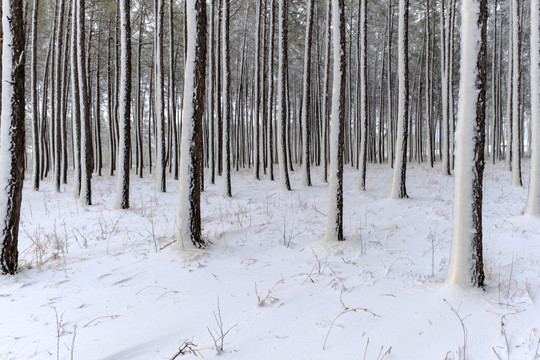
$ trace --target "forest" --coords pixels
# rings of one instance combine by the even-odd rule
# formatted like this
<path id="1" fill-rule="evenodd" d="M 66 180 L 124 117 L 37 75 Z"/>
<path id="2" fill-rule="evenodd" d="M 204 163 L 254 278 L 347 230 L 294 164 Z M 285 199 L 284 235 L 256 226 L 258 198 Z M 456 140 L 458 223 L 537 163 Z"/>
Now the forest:
<path id="1" fill-rule="evenodd" d="M 540 0 L 116 0 L 4 0 L 2 6 L 2 91 L 0 137 L 0 209 L 3 219 L 0 246 L 0 307 L 10 314 L 0 322 L 0 356 L 9 359 L 176 359 L 182 356 L 241 358 L 487 359 L 540 358 L 539 276 L 540 195 Z"/>

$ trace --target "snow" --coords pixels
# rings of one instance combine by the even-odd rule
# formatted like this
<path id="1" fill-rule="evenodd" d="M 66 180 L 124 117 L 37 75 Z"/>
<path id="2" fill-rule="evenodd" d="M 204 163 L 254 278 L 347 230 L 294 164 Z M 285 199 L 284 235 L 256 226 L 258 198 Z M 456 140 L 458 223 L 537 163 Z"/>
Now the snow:
<path id="1" fill-rule="evenodd" d="M 540 4 L 539 0 L 531 0 L 531 79 L 535 79 L 531 83 L 531 114 L 532 136 L 531 171 L 528 203 L 526 211 L 529 214 L 540 215 L 540 67 Z"/>
<path id="2" fill-rule="evenodd" d="M 202 200 L 203 235 L 213 243 L 208 249 L 187 261 L 169 244 L 175 241 L 179 182 L 173 179 L 168 193 L 155 192 L 153 179 L 132 177 L 130 210 L 113 210 L 114 177 L 99 177 L 93 181 L 94 206 L 82 208 L 71 196 L 72 172 L 65 192 L 57 194 L 51 181 L 43 181 L 40 192 L 32 191 L 28 180 L 24 188 L 20 238 L 20 274 L 0 277 L 0 357 L 13 360 L 46 359 L 69 359 L 72 349 L 75 359 L 171 359 L 183 342 L 188 339 L 206 360 L 215 358 L 214 343 L 207 330 L 217 328 L 213 313 L 219 302 L 225 330 L 234 327 L 225 338 L 221 359 L 363 359 L 376 359 L 380 350 L 392 347 L 390 359 L 433 359 L 458 358 L 458 351 L 463 345 L 463 333 L 458 317 L 451 311 L 450 304 L 462 315 L 467 333 L 466 358 L 478 360 L 496 358 L 493 349 L 504 359 L 508 348 L 513 359 L 533 359 L 540 339 L 540 277 L 537 270 L 540 264 L 540 218 L 520 215 L 527 196 L 525 188 L 509 186 L 511 177 L 502 164 L 488 165 L 485 180 L 486 292 L 446 285 L 452 230 L 453 178 L 440 174 L 440 163 L 433 169 L 412 163 L 408 171 L 410 189 L 417 195 L 408 202 L 395 202 L 386 198 L 393 171 L 386 165 L 368 165 L 371 188 L 365 193 L 357 189 L 357 172 L 345 167 L 344 197 L 346 210 L 344 220 L 345 242 L 320 242 L 326 227 L 327 185 L 316 181 L 311 188 L 298 187 L 294 192 L 281 192 L 271 180 L 251 181 L 251 171 L 233 172 L 233 182 L 240 191 L 232 200 L 221 197 L 222 177 L 217 177 L 215 185 L 207 184 Z M 292 184 L 301 184 L 301 171 L 291 172 Z M 322 169 L 314 166 L 314 179 L 320 179 Z M 55 310 L 61 323 L 58 330 Z"/>
<path id="3" fill-rule="evenodd" d="M 465 287 L 470 286 L 470 263 L 473 251 L 472 246 L 472 239 L 474 231 L 472 219 L 474 166 L 475 162 L 474 140 L 475 134 L 478 91 L 476 87 L 477 72 L 477 60 L 480 47 L 480 31 L 478 24 L 480 5 L 478 0 L 469 0 L 462 3 L 462 30 L 463 38 L 461 44 L 461 60 L 460 67 L 461 71 L 459 95 L 458 116 L 456 135 L 456 155 L 454 217 L 454 229 L 451 258 L 448 282 L 461 285 Z"/>

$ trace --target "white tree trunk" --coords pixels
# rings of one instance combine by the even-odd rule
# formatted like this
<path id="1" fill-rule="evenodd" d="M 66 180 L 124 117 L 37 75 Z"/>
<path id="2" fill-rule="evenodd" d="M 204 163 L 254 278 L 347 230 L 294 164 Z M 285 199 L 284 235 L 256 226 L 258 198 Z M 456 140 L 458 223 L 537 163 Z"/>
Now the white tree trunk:
<path id="1" fill-rule="evenodd" d="M 540 215 L 540 0 L 531 0 L 531 38 L 530 42 L 531 46 L 531 122 L 532 126 L 531 157 L 531 162 L 530 179 L 528 201 L 526 213 L 533 215 Z"/>

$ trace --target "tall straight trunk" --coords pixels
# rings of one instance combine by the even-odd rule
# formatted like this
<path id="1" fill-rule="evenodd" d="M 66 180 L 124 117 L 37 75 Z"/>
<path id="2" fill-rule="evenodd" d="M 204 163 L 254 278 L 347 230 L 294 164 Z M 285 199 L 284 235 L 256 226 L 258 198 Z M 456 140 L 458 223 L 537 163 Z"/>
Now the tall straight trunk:
<path id="1" fill-rule="evenodd" d="M 398 53 L 399 69 L 398 84 L 399 90 L 398 113 L 398 121 L 396 151 L 396 157 L 394 165 L 394 169 L 391 198 L 408 198 L 406 190 L 406 175 L 407 153 L 408 123 L 409 111 L 408 113 L 409 101 L 409 87 L 408 64 L 408 16 L 409 0 L 400 0 L 399 7 Z"/>
<path id="2" fill-rule="evenodd" d="M 273 65 L 274 43 L 275 12 L 275 5 L 274 0 L 270 0 L 270 22 L 269 37 L 268 64 L 268 76 L 267 80 L 268 84 L 267 104 L 268 148 L 268 173 L 270 180 L 274 181 L 274 176 L 273 165 L 274 161 L 273 142 L 274 135 L 273 137 L 274 90 L 274 69 Z"/>
<path id="3" fill-rule="evenodd" d="M 392 45 L 393 23 L 393 0 L 388 0 L 387 26 L 388 30 L 387 61 L 387 116 L 388 138 L 388 147 L 389 151 L 388 160 L 389 164 L 393 167 L 395 156 L 395 140 L 394 117 L 392 82 L 393 77 L 392 72 Z"/>
<path id="4" fill-rule="evenodd" d="M 188 31 L 192 29 L 195 33 L 188 33 L 187 49 L 184 79 L 184 91 L 182 127 L 182 147 L 180 165 L 180 208 L 178 220 L 178 234 L 177 241 L 184 247 L 190 243 L 194 246 L 200 248 L 206 246 L 201 234 L 201 220 L 200 201 L 202 161 L 202 120 L 204 112 L 206 47 L 206 0 L 186 0 Z"/>
<path id="5" fill-rule="evenodd" d="M 139 30 L 137 46 L 137 52 L 136 85 L 137 86 L 136 91 L 136 131 L 137 135 L 136 140 L 136 151 L 138 155 L 138 164 L 137 162 L 138 167 L 136 171 L 140 178 L 143 178 L 144 164 L 143 138 L 142 129 L 142 116 L 144 105 L 144 99 L 141 95 L 141 60 L 142 46 L 143 24 L 143 14 L 141 13 L 140 17 L 139 26 Z"/>
<path id="6" fill-rule="evenodd" d="M 536 215 L 540 215 L 540 0 L 531 0 L 531 36 L 530 40 L 531 48 L 531 120 L 532 129 L 531 150 L 531 164 L 528 200 L 526 211 L 527 214 Z"/>
<path id="7" fill-rule="evenodd" d="M 484 158 L 486 90 L 486 44 L 487 0 L 462 0 L 461 16 L 463 20 L 461 32 L 463 40 L 461 47 L 461 73 L 459 97 L 456 164 L 454 206 L 454 230 L 449 268 L 448 282 L 458 284 L 465 287 L 474 286 L 483 288 L 484 284 L 482 237 L 482 209 Z"/>
<path id="8" fill-rule="evenodd" d="M 223 110 L 223 171 L 225 172 L 223 182 L 223 196 L 228 197 L 232 197 L 231 184 L 231 146 L 230 142 L 231 132 L 230 126 L 231 126 L 230 82 L 230 57 L 229 38 L 230 16 L 230 6 L 229 1 L 224 0 L 222 6 L 223 6 L 222 21 L 222 88 Z"/>
<path id="9" fill-rule="evenodd" d="M 174 48 L 173 12 L 173 0 L 170 0 L 169 7 L 170 7 L 169 14 L 169 27 L 170 31 L 169 38 L 169 105 L 169 119 L 172 124 L 173 149 L 174 153 L 172 158 L 173 164 L 173 176 L 176 181 L 178 178 L 179 155 L 178 140 L 178 131 L 176 115 L 176 106 L 175 83 L 174 75 L 175 73 Z"/>
<path id="10" fill-rule="evenodd" d="M 280 183 L 281 189 L 289 191 L 291 190 L 288 173 L 287 152 L 287 133 L 288 111 L 287 82 L 288 76 L 287 72 L 288 62 L 287 51 L 288 53 L 287 14 L 287 0 L 279 0 L 279 34 L 278 41 L 279 45 L 278 56 L 278 81 L 277 108 L 278 132 L 279 144 L 278 148 Z"/>
<path id="11" fill-rule="evenodd" d="M 331 8 L 332 4 L 331 1 L 327 1 L 325 33 L 325 53 L 324 76 L 323 85 L 322 108 L 322 112 L 323 122 L 322 126 L 323 130 L 322 142 L 323 164 L 323 178 L 324 182 L 328 182 L 328 162 L 329 158 L 328 149 L 328 138 L 329 126 L 330 108 L 329 104 L 330 76 L 330 63 L 331 41 L 331 29 L 332 13 Z"/>
<path id="12" fill-rule="evenodd" d="M 160 192 L 166 192 L 166 134 L 164 110 L 164 84 L 163 38 L 163 30 L 164 8 L 163 0 L 155 0 L 155 35 L 154 39 L 155 45 L 155 72 L 154 101 L 155 109 L 154 114 L 157 126 L 157 131 L 156 135 L 158 140 L 156 159 L 156 190 Z"/>
<path id="13" fill-rule="evenodd" d="M 501 69 L 498 67 L 497 58 L 498 34 L 497 20 L 498 14 L 497 6 L 498 8 L 498 0 L 495 0 L 493 8 L 494 9 L 493 22 L 493 37 L 492 60 L 492 70 L 491 74 L 492 90 L 492 112 L 491 145 L 491 151 L 492 161 L 494 165 L 496 160 L 498 149 L 497 136 L 499 123 L 498 110 L 498 80 L 498 73 Z"/>
<path id="14" fill-rule="evenodd" d="M 131 131 L 130 127 L 131 115 L 131 41 L 131 21 L 130 16 L 131 4 L 131 0 L 121 0 L 120 3 L 120 47 L 121 60 L 120 64 L 119 113 L 119 147 L 117 164 L 118 164 L 116 179 L 116 195 L 114 203 L 114 207 L 118 209 L 129 209 L 129 181 L 130 163 L 131 141 Z"/>
<path id="15" fill-rule="evenodd" d="M 54 128 L 55 167 L 54 170 L 54 182 L 56 191 L 60 193 L 61 181 L 62 159 L 62 137 L 61 126 L 63 115 L 61 97 L 62 99 L 62 62 L 63 36 L 62 36 L 64 13 L 64 0 L 59 0 L 57 3 L 57 23 L 55 49 L 56 47 L 55 67 L 55 101 L 53 105 L 55 107 Z"/>
<path id="16" fill-rule="evenodd" d="M 254 66 L 255 66 L 254 76 L 255 80 L 254 91 L 254 105 L 253 114 L 255 127 L 254 142 L 255 147 L 254 152 L 254 178 L 258 180 L 260 179 L 260 135 L 261 111 L 260 106 L 261 102 L 260 95 L 261 90 L 260 85 L 260 54 L 261 42 L 260 38 L 261 26 L 261 12 L 262 0 L 256 0 L 256 13 L 255 54 Z"/>
<path id="17" fill-rule="evenodd" d="M 41 156 L 40 163 L 40 180 L 43 180 L 47 176 L 50 164 L 50 150 L 48 144 L 47 111 L 48 105 L 49 74 L 50 74 L 49 70 L 51 63 L 52 34 L 49 39 L 49 43 L 45 63 L 45 68 L 43 73 L 42 92 L 41 117 L 40 136 L 40 152 Z"/>
<path id="18" fill-rule="evenodd" d="M 302 99 L 302 107 L 301 111 L 302 115 L 302 141 L 303 149 L 302 153 L 303 167 L 303 179 L 302 181 L 304 186 L 311 186 L 311 174 L 310 170 L 311 154 L 311 126 L 313 119 L 311 105 L 311 58 L 312 36 L 313 24 L 314 0 L 309 0 L 308 5 L 306 25 L 306 36 L 305 43 L 304 66 L 303 90 Z"/>
<path id="19" fill-rule="evenodd" d="M 84 205 L 92 205 L 91 190 L 92 166 L 92 153 L 91 149 L 92 143 L 90 108 L 87 83 L 86 54 L 85 31 L 85 0 L 76 0 L 77 4 L 76 18 L 77 24 L 77 53 L 80 108 L 82 117 L 81 126 L 81 189 L 79 202 Z"/>
<path id="20" fill-rule="evenodd" d="M 96 64 L 95 77 L 96 81 L 95 88 L 95 141 L 95 170 L 98 176 L 102 176 L 102 169 L 103 165 L 102 156 L 101 124 L 101 88 L 100 84 L 101 66 L 101 58 L 99 50 L 96 55 Z M 97 40 L 99 44 L 101 41 L 101 36 L 97 36 Z"/>
<path id="21" fill-rule="evenodd" d="M 18 268 L 18 236 L 24 174 L 25 130 L 25 38 L 23 11 L 23 2 L 15 0 L 3 0 L 2 17 L 3 40 L 2 49 L 2 90 L 0 142 L 0 164 L 2 171 L 0 178 L 2 193 L 0 197 L 0 206 L 2 225 L 0 243 L 0 271 L 4 274 L 15 274 Z"/>
<path id="22" fill-rule="evenodd" d="M 332 18 L 334 59 L 333 78 L 332 101 L 330 152 L 329 187 L 329 200 L 328 223 L 326 239 L 332 241 L 341 241 L 345 240 L 343 232 L 343 167 L 344 145 L 345 101 L 346 81 L 346 46 L 345 31 L 344 8 L 344 0 L 332 0 Z"/>
<path id="23" fill-rule="evenodd" d="M 513 63 L 514 55 L 513 45 L 514 47 L 513 38 L 513 30 L 512 1 L 508 1 L 509 11 L 509 28 L 508 49 L 507 72 L 507 84 L 506 88 L 507 92 L 506 121 L 506 145 L 505 143 L 506 155 L 505 162 L 507 170 L 511 170 L 513 159 L 512 143 L 513 139 L 513 103 Z"/>
<path id="24" fill-rule="evenodd" d="M 513 68 L 512 73 L 512 184 L 515 186 L 522 186 L 521 167 L 521 116 L 520 118 L 521 110 L 520 106 L 521 102 L 520 94 L 521 88 L 521 48 L 520 9 L 520 2 L 517 0 L 511 0 L 512 6 L 512 40 L 513 44 L 512 49 L 512 64 Z"/>
<path id="25" fill-rule="evenodd" d="M 31 59 L 31 90 L 32 112 L 32 139 L 33 161 L 32 187 L 34 191 L 39 191 L 40 181 L 40 153 L 39 130 L 39 116 L 38 103 L 37 80 L 37 34 L 38 16 L 39 0 L 34 0 L 33 4 L 32 19 L 32 29 L 31 40 L 32 44 Z"/>
<path id="26" fill-rule="evenodd" d="M 73 196 L 79 199 L 81 186 L 81 148 L 80 144 L 81 134 L 81 122 L 80 99 L 79 89 L 78 68 L 77 41 L 77 2 L 73 0 L 72 7 L 71 32 L 71 80 L 72 102 L 72 116 L 73 146 L 74 150 L 73 154 L 74 160 L 74 175 Z"/>
<path id="27" fill-rule="evenodd" d="M 215 53 L 216 49 L 215 44 L 215 35 L 216 31 L 215 26 L 215 16 L 216 0 L 210 0 L 209 29 L 208 53 L 209 67 L 209 94 L 208 98 L 209 110 L 209 115 L 210 137 L 208 150 L 210 154 L 210 180 L 211 184 L 215 184 L 216 163 L 215 162 L 216 158 L 215 123 L 216 125 L 215 112 L 215 99 L 214 94 L 215 90 L 216 76 L 215 72 L 216 68 Z"/>
<path id="28" fill-rule="evenodd" d="M 216 65 L 216 83 L 215 87 L 216 89 L 215 93 L 216 113 L 217 135 L 217 142 L 216 155 L 218 159 L 217 166 L 217 172 L 220 177 L 222 175 L 223 167 L 223 127 L 222 104 L 221 94 L 222 92 L 222 39 L 222 22 L 223 0 L 216 0 L 218 4 L 217 6 L 216 21 L 215 57 Z"/>
<path id="29" fill-rule="evenodd" d="M 367 26 L 366 19 L 367 7 L 366 0 L 362 0 L 360 4 L 359 27 L 360 27 L 359 40 L 360 56 L 359 67 L 360 79 L 359 77 L 360 112 L 359 116 L 360 120 L 361 133 L 360 144 L 360 153 L 359 157 L 360 163 L 360 171 L 361 171 L 359 187 L 362 191 L 366 189 L 366 174 L 367 152 L 367 140 L 368 120 L 367 97 L 367 65 L 366 61 L 367 51 Z"/>
<path id="30" fill-rule="evenodd" d="M 425 65 L 425 114 L 426 118 L 425 125 L 425 136 L 427 160 L 432 168 L 434 164 L 434 158 L 432 140 L 432 97 L 431 80 L 432 76 L 431 71 L 431 58 L 432 54 L 431 47 L 430 16 L 430 1 L 426 0 L 425 30 L 426 36 L 426 45 L 425 54 L 426 58 Z"/>

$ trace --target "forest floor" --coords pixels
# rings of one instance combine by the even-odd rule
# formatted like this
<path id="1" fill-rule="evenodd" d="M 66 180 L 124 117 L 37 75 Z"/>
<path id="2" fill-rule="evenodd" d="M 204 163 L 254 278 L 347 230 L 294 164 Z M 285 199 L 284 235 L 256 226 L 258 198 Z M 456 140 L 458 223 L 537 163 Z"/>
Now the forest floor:
<path id="1" fill-rule="evenodd" d="M 357 190 L 358 172 L 345 166 L 344 243 L 331 243 L 323 240 L 327 223 L 328 191 L 321 179 L 321 169 L 314 169 L 312 188 L 302 188 L 300 170 L 291 173 L 292 192 L 280 191 L 278 181 L 253 181 L 250 170 L 232 174 L 233 199 L 222 198 L 221 177 L 214 186 L 207 184 L 202 197 L 203 234 L 211 245 L 205 250 L 184 252 L 175 245 L 179 181 L 167 180 L 168 193 L 155 193 L 153 177 L 131 177 L 131 210 L 112 210 L 115 186 L 113 177 L 93 177 L 93 206 L 81 207 L 73 197 L 70 184 L 57 194 L 48 180 L 39 192 L 33 192 L 27 182 L 24 189 L 20 237 L 20 272 L 14 276 L 0 276 L 0 359 L 171 359 L 183 346 L 184 358 L 214 358 L 222 346 L 221 359 L 415 359 L 540 359 L 540 218 L 522 215 L 527 196 L 528 162 L 524 163 L 524 187 L 511 187 L 511 175 L 502 164 L 487 165 L 485 177 L 484 232 L 486 290 L 463 289 L 445 284 L 449 260 L 453 215 L 453 177 L 440 175 L 440 169 L 411 164 L 407 172 L 409 200 L 389 200 L 392 171 L 388 165 L 368 165 L 367 192 Z"/>

